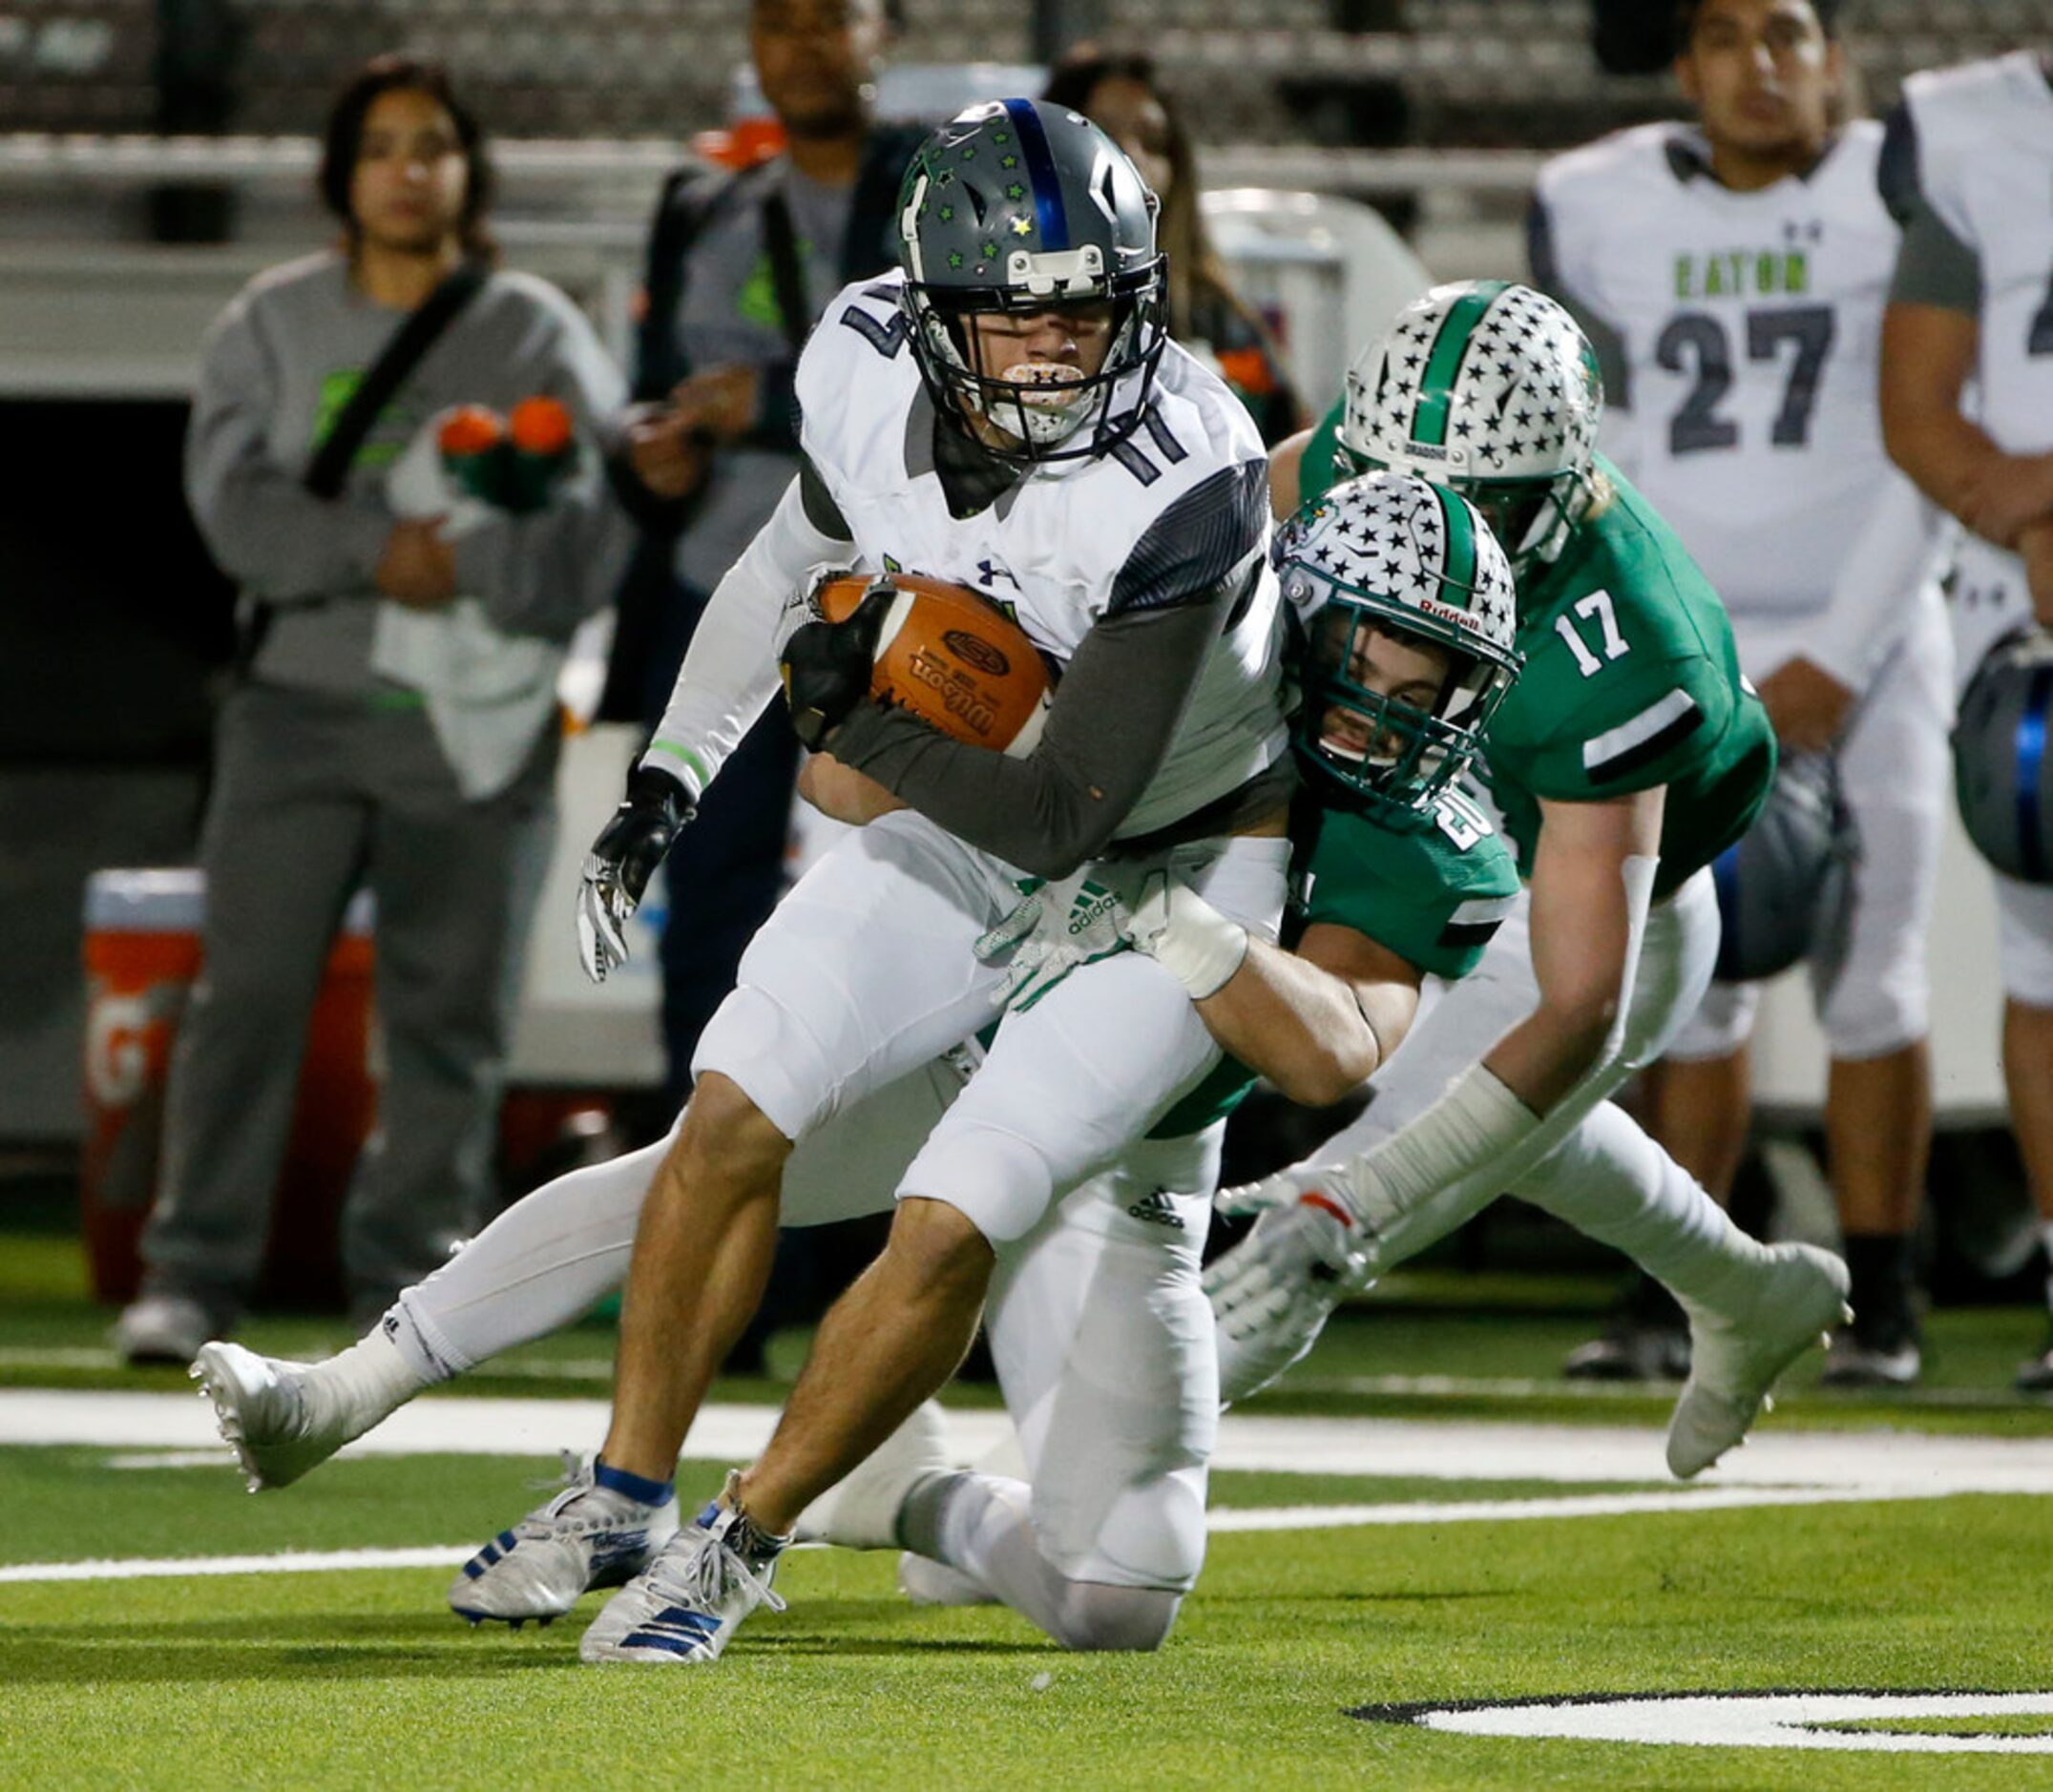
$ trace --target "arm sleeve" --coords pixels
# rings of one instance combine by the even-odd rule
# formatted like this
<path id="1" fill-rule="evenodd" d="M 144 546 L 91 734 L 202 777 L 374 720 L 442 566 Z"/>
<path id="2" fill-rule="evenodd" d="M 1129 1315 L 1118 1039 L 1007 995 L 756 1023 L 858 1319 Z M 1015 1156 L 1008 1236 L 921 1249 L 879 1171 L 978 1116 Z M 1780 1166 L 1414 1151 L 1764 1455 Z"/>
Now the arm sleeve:
<path id="1" fill-rule="evenodd" d="M 1946 552 L 1946 535 L 1933 529 L 1928 505 L 1908 479 L 1896 474 L 1877 497 L 1865 527 L 1843 557 L 1827 610 L 1809 624 L 1802 654 L 1857 694 L 1865 691 L 1900 641 L 1916 613 L 1922 586 L 1935 582 Z"/>
<path id="2" fill-rule="evenodd" d="M 1037 875 L 1061 878 L 1104 849 L 1165 760 L 1208 652 L 1260 575 L 1267 524 L 1266 458 L 1221 469 L 1168 505 L 1141 537 L 1115 576 L 1105 613 L 1081 641 L 1053 702 L 1041 739 L 1031 755 L 1016 760 L 950 739 L 911 717 L 865 703 L 828 738 L 827 749 L 962 839 Z"/>
<path id="3" fill-rule="evenodd" d="M 271 349 L 246 299 L 238 299 L 217 324 L 206 345 L 184 450 L 184 489 L 198 526 L 218 565 L 257 597 L 275 604 L 311 603 L 348 594 L 368 594 L 393 518 L 374 496 L 346 492 L 333 502 L 316 498 L 271 457 L 265 435 L 277 404 L 278 378 Z"/>
<path id="4" fill-rule="evenodd" d="M 804 474 L 790 482 L 775 511 L 716 588 L 699 620 L 672 696 L 643 761 L 684 781 L 696 801 L 769 700 L 780 683 L 775 648 L 779 616 L 817 565 L 851 559 L 854 546 L 846 536 L 825 532 L 812 518 L 802 491 Z"/>
<path id="5" fill-rule="evenodd" d="M 827 749 L 963 840 L 1037 876 L 1061 878 L 1102 850 L 1154 777 L 1180 722 L 1200 669 L 1235 597 L 1224 588 L 1201 603 L 1125 611 L 1096 623 L 1073 656 L 1034 753 L 1020 760 L 953 740 L 908 713 L 866 702 L 828 737 Z"/>
<path id="6" fill-rule="evenodd" d="M 578 439 L 585 447 L 578 467 L 554 490 L 542 510 L 528 515 L 496 514 L 454 544 L 459 589 L 480 596 L 493 624 L 509 633 L 566 641 L 586 617 L 603 606 L 615 592 L 634 544 L 636 524 L 614 491 L 607 462 L 619 451 L 625 382 L 582 314 L 564 302 L 550 349 L 538 368 L 537 389 L 559 399 L 572 413 Z"/>

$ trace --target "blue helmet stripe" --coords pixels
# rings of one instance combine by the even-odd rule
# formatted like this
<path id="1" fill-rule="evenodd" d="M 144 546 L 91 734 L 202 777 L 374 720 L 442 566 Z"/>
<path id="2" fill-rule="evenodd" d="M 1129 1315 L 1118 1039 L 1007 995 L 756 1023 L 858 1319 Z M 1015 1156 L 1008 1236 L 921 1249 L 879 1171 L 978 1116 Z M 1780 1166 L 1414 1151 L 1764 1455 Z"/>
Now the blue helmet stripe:
<path id="1" fill-rule="evenodd" d="M 1035 198 L 1041 246 L 1051 250 L 1067 250 L 1071 247 L 1060 180 L 1044 128 L 1032 101 L 1013 97 L 1003 102 L 1017 135 L 1029 182 Z"/>
<path id="2" fill-rule="evenodd" d="M 2053 707 L 2053 668 L 2043 668 L 2034 676 L 2017 731 L 2016 804 L 2021 860 L 2028 881 L 2043 883 L 2052 878 L 2041 813 L 2049 707 Z"/>

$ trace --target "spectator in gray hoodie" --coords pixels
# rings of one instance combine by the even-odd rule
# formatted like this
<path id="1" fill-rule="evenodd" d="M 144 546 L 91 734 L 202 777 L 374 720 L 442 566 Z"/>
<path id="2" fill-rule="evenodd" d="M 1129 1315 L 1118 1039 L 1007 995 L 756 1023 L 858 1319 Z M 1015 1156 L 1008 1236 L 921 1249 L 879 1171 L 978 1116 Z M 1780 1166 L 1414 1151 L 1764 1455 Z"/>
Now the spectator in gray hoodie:
<path id="1" fill-rule="evenodd" d="M 345 906 L 360 886 L 374 895 L 381 1077 L 375 1131 L 359 1162 L 343 1220 L 342 1258 L 353 1313 L 373 1316 L 484 1216 L 502 1072 L 524 929 L 551 841 L 558 721 L 553 689 L 565 642 L 618 581 L 633 533 L 608 485 L 625 395 L 619 374 L 573 303 L 540 280 L 492 270 L 376 414 L 332 498 L 314 494 L 304 477 L 322 443 L 394 334 L 467 262 L 489 263 L 490 171 L 480 127 L 436 66 L 384 56 L 348 83 L 328 120 L 319 190 L 343 225 L 339 246 L 259 275 L 210 332 L 186 446 L 186 492 L 209 549 L 241 588 L 250 635 L 244 673 L 219 718 L 214 782 L 201 850 L 208 894 L 203 969 L 183 1021 L 170 1078 L 158 1197 L 143 1239 L 144 1288 L 116 1325 L 115 1345 L 129 1361 L 183 1360 L 235 1324 L 257 1275 L 288 1131 L 307 1019 Z M 545 495 L 515 511 L 458 491 L 440 472 L 437 423 L 459 404 L 504 411 L 535 395 L 559 402 L 575 430 Z"/>

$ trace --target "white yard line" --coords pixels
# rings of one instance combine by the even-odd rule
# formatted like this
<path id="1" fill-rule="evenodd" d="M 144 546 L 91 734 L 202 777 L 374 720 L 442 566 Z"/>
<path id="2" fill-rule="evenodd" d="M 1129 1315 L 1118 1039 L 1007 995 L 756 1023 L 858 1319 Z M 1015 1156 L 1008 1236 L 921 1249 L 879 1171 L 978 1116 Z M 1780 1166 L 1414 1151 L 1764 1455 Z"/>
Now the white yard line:
<path id="1" fill-rule="evenodd" d="M 1665 1480 L 1661 1431 L 1653 1427 L 1548 1426 L 1530 1423 L 1319 1418 L 1227 1413 L 1212 1466 L 1224 1469 L 1478 1480 L 1628 1483 Z M 2053 1438 L 1778 1430 L 1770 1426 L 1704 1480 L 1708 1487 L 1814 1487 L 1889 1490 L 1877 1496 L 1982 1492 L 2053 1493 Z M 602 1402 L 459 1397 L 428 1398 L 404 1408 L 345 1453 L 398 1455 L 435 1453 L 548 1457 L 562 1448 L 590 1448 L 602 1437 L 608 1410 Z M 201 1451 L 219 1447 L 211 1407 L 195 1394 L 0 1388 L 0 1443 Z M 768 1405 L 716 1404 L 703 1408 L 687 1443 L 688 1457 L 743 1462 L 761 1452 L 778 1413 Z M 1010 1421 L 995 1410 L 957 1410 L 949 1418 L 953 1453 L 964 1463 L 979 1459 L 1007 1438 Z"/>
<path id="2" fill-rule="evenodd" d="M 1215 1509 L 1211 1529 L 1243 1532 L 1539 1520 L 1997 1493 L 2053 1494 L 2053 1439 L 1769 1431 L 1700 1486 L 1649 1492 L 1570 1493 L 1540 1498 Z M 1228 1413 L 1222 1422 L 1217 1469 L 1477 1481 L 1644 1482 L 1661 1476 L 1661 1434 L 1657 1429 L 1370 1419 L 1322 1419 Z M 0 1444 L 77 1446 L 109 1450 L 121 1467 L 229 1466 L 205 1401 L 186 1394 L 0 1389 Z M 415 1403 L 351 1448 L 354 1454 L 547 1455 L 559 1446 L 588 1446 L 601 1434 L 607 1412 L 602 1402 L 442 1397 Z M 0 1583 L 447 1567 L 467 1558 L 474 1544 L 405 1548 L 0 1566 Z M 778 1415 L 768 1405 L 713 1405 L 702 1410 L 685 1452 L 696 1459 L 744 1460 L 761 1450 Z M 1010 1424 L 1001 1412 L 970 1409 L 949 1415 L 955 1458 L 974 1462 L 1007 1439 Z"/>
<path id="3" fill-rule="evenodd" d="M 1927 1489 L 1732 1489 L 1667 1493 L 1603 1494 L 1525 1500 L 1212 1509 L 1208 1522 L 1212 1532 L 1267 1532 L 1540 1520 L 1884 1500 L 1939 1497 Z M 0 1585 L 14 1584 L 452 1567 L 471 1556 L 474 1544 L 196 1557 L 99 1560 L 0 1566 Z"/>

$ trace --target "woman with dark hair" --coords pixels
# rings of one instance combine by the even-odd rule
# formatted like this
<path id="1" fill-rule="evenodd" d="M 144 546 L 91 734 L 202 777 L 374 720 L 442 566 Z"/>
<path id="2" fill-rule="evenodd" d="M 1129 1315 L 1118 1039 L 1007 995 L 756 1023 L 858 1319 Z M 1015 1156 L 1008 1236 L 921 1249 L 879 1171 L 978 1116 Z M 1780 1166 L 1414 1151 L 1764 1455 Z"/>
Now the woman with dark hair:
<path id="1" fill-rule="evenodd" d="M 611 591 L 631 535 L 604 477 L 624 399 L 620 379 L 580 312 L 556 289 L 528 276 L 488 270 L 490 175 L 482 129 L 434 64 L 381 56 L 349 81 L 329 116 L 318 190 L 343 226 L 337 246 L 259 275 L 210 332 L 186 442 L 186 494 L 212 553 L 241 587 L 247 630 L 242 677 L 222 707 L 201 857 L 206 874 L 205 970 L 183 1019 L 168 1091 L 161 1185 L 143 1241 L 144 1290 L 116 1326 L 116 1345 L 129 1360 L 183 1360 L 236 1322 L 255 1281 L 292 1113 L 302 1042 L 329 946 L 354 889 L 374 893 L 382 1075 L 376 1134 L 359 1164 L 344 1217 L 342 1257 L 351 1305 L 362 1318 L 434 1265 L 486 1209 L 513 976 L 554 824 L 555 679 L 567 638 Z M 473 452 L 462 487 L 444 470 L 453 431 Z M 522 459 L 523 417 L 550 440 Z M 513 416 L 513 442 L 493 445 L 498 415 Z"/>
<path id="2" fill-rule="evenodd" d="M 1163 202 L 1157 236 L 1167 261 L 1171 334 L 1186 347 L 1210 356 L 1254 417 L 1267 444 L 1272 446 L 1309 423 L 1261 318 L 1234 291 L 1223 260 L 1209 239 L 1201 211 L 1194 144 L 1173 98 L 1161 84 L 1153 59 L 1144 54 L 1115 52 L 1083 43 L 1055 63 L 1042 99 L 1079 112 L 1096 123 L 1123 149 Z"/>
<path id="3" fill-rule="evenodd" d="M 363 247 L 367 225 L 358 183 L 367 167 L 384 159 L 398 120 L 404 116 L 425 117 L 440 137 L 437 175 L 444 180 L 460 178 L 460 189 L 450 195 L 434 221 L 434 248 L 443 249 L 449 212 L 454 212 L 454 240 L 463 252 L 484 260 L 497 260 L 485 221 L 493 195 L 494 179 L 481 123 L 455 93 L 447 72 L 438 64 L 395 54 L 374 57 L 349 81 L 334 103 L 325 126 L 317 182 L 322 200 L 341 223 L 352 257 Z M 369 219 L 370 230 L 389 244 L 394 221 L 387 208 Z M 399 238 L 410 234 L 402 224 Z"/>

